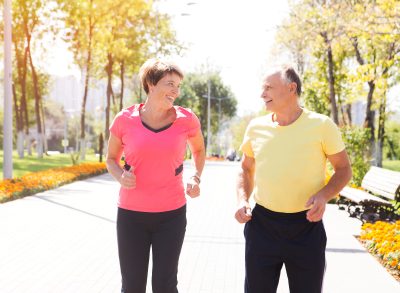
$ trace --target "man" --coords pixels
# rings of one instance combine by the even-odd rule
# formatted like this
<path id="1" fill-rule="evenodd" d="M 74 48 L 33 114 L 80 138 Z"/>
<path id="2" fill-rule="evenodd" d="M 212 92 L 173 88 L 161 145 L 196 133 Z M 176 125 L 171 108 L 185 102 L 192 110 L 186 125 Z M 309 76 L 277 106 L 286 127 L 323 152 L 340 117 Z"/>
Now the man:
<path id="1" fill-rule="evenodd" d="M 337 194 L 347 184 L 351 177 L 351 167 L 337 126 L 327 117 L 300 107 L 298 99 L 301 93 L 301 81 L 295 70 L 290 67 L 282 67 L 270 74 L 264 79 L 262 97 L 270 114 L 253 119 L 248 126 L 241 148 L 243 155 L 237 187 L 237 193 L 239 205 L 235 217 L 239 223 L 246 223 L 244 230 L 246 242 L 245 254 L 246 266 L 245 293 L 269 293 L 276 292 L 282 265 L 285 264 L 291 293 L 320 293 L 322 289 L 323 277 L 325 269 L 325 258 L 326 236 L 322 220 L 327 202 Z M 325 186 L 326 158 L 331 162 L 335 172 L 329 181 Z M 253 193 L 256 204 L 252 212 L 249 203 L 249 198 Z"/>

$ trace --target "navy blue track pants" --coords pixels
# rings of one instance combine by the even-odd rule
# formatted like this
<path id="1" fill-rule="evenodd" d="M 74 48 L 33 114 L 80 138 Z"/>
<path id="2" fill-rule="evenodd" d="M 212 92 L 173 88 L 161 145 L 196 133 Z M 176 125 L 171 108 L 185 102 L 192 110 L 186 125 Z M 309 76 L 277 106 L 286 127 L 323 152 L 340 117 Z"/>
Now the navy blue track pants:
<path id="1" fill-rule="evenodd" d="M 325 270 L 325 260 L 326 234 L 322 221 L 316 222 L 309 222 L 306 218 L 306 211 L 297 213 L 279 213 L 271 211 L 257 204 L 252 213 L 252 219 L 246 223 L 244 231 L 246 242 L 245 255 L 246 265 L 245 288 L 245 293 L 275 293 L 279 282 L 281 267 L 285 264 L 287 274 L 291 293 L 318 293 L 322 292 L 323 277 Z"/>

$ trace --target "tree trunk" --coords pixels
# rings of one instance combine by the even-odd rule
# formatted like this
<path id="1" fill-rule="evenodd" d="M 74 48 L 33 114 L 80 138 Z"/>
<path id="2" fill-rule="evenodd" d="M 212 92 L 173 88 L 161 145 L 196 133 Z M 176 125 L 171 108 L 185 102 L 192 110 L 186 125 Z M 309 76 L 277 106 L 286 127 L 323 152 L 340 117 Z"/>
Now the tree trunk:
<path id="1" fill-rule="evenodd" d="M 119 110 L 120 112 L 123 108 L 124 89 L 124 82 L 125 66 L 125 62 L 123 59 L 120 63 L 120 76 L 121 86 L 120 97 Z"/>
<path id="2" fill-rule="evenodd" d="M 108 62 L 106 68 L 107 78 L 107 82 L 106 109 L 105 113 L 106 117 L 105 122 L 105 140 L 107 141 L 109 137 L 109 132 L 110 116 L 111 96 L 113 91 L 112 90 L 112 82 L 113 62 L 113 58 L 111 53 L 107 53 Z"/>
<path id="3" fill-rule="evenodd" d="M 85 124 L 86 106 L 88 94 L 89 83 L 91 71 L 92 46 L 93 28 L 93 23 L 91 15 L 89 18 L 89 32 L 87 56 L 86 65 L 86 69 L 85 84 L 84 93 L 82 101 L 81 114 L 81 125 L 80 142 L 80 146 L 79 144 L 81 155 L 80 153 L 81 159 L 82 160 L 86 159 L 85 158 L 86 146 L 85 135 Z"/>
<path id="4" fill-rule="evenodd" d="M 335 96 L 336 96 L 335 89 L 334 67 L 333 57 L 332 50 L 330 42 L 327 37 L 326 33 L 323 33 L 322 35 L 325 41 L 327 48 L 328 71 L 329 93 L 329 97 L 331 105 L 331 113 L 333 120 L 336 124 L 339 124 L 338 115 L 338 111 Z"/>
<path id="5" fill-rule="evenodd" d="M 369 89 L 367 97 L 366 114 L 364 122 L 364 128 L 368 128 L 370 131 L 370 157 L 375 158 L 376 149 L 375 140 L 375 111 L 371 111 L 374 91 L 375 89 L 375 81 L 371 79 L 368 83 Z M 352 39 L 353 46 L 355 50 L 357 60 L 360 65 L 364 65 L 365 61 L 362 56 L 358 46 L 358 41 L 357 37 Z M 372 165 L 376 165 L 375 159 L 373 160 Z"/>
<path id="6" fill-rule="evenodd" d="M 24 55 L 22 56 L 18 45 L 16 44 L 14 45 L 17 65 L 17 82 L 13 84 L 13 93 L 15 101 L 15 111 L 17 134 L 17 151 L 20 158 L 24 158 L 24 142 L 25 138 L 24 133 L 24 127 L 25 129 L 26 137 L 29 137 L 28 117 L 27 105 L 26 100 L 26 86 L 27 64 L 27 46 L 24 50 Z M 21 93 L 21 97 L 19 107 L 17 102 L 16 85 L 19 85 Z"/>
<path id="7" fill-rule="evenodd" d="M 44 149 L 44 151 L 47 155 L 48 149 L 47 137 L 46 133 L 45 118 L 43 103 L 43 99 L 41 99 L 40 104 L 40 108 L 42 120 L 42 138 Z"/>
<path id="8" fill-rule="evenodd" d="M 24 118 L 23 120 L 24 124 L 25 136 L 25 147 L 26 145 L 28 155 L 30 156 L 32 155 L 32 151 L 30 135 L 29 128 L 29 116 L 27 99 L 26 90 L 26 85 L 27 71 L 28 49 L 26 46 L 24 54 L 22 78 L 20 82 L 21 86 L 21 110 L 23 114 L 22 114 Z"/>
<path id="9" fill-rule="evenodd" d="M 352 115 L 351 111 L 352 109 L 352 105 L 350 104 L 348 104 L 344 107 L 346 107 L 346 113 L 347 121 L 349 126 L 352 126 Z"/>
<path id="10" fill-rule="evenodd" d="M 366 114 L 364 123 L 364 127 L 369 129 L 370 131 L 370 146 L 371 158 L 375 158 L 376 151 L 375 138 L 375 111 L 371 111 L 372 105 L 373 95 L 375 88 L 375 82 L 373 81 L 369 81 L 368 83 L 369 89 L 367 97 Z M 374 161 L 373 159 L 372 165 L 376 165 L 375 159 Z"/>
<path id="11" fill-rule="evenodd" d="M 28 42 L 28 53 L 29 59 L 32 75 L 34 89 L 35 105 L 35 109 L 37 128 L 37 154 L 38 158 L 43 158 L 42 131 L 42 122 L 40 112 L 40 102 L 41 98 L 40 94 L 39 89 L 37 74 L 35 68 L 33 64 L 32 56 L 31 55 L 30 45 Z"/>
<path id="12" fill-rule="evenodd" d="M 23 130 L 23 126 L 22 115 L 21 111 L 20 106 L 18 106 L 17 96 L 15 86 L 13 83 L 12 87 L 14 104 L 15 118 L 16 122 L 17 136 L 17 151 L 19 158 L 23 158 L 24 156 L 24 148 L 23 141 L 24 143 Z"/>
<path id="13" fill-rule="evenodd" d="M 379 114 L 378 131 L 377 146 L 376 159 L 376 163 L 378 167 L 382 167 L 383 155 L 383 148 L 385 135 L 385 131 L 386 111 L 386 92 L 385 92 L 382 97 L 381 103 L 379 109 Z"/>
<path id="14" fill-rule="evenodd" d="M 345 113 L 344 106 L 340 97 L 340 94 L 338 94 L 338 102 L 337 106 L 340 111 L 340 121 L 341 119 L 340 125 L 347 125 L 347 123 L 345 119 Z"/>

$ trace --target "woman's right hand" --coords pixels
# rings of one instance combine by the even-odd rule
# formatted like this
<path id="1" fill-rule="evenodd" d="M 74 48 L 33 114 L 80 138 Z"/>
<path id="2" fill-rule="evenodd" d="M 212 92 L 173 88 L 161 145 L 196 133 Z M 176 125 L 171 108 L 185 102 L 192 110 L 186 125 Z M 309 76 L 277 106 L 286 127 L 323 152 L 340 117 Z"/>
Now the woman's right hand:
<path id="1" fill-rule="evenodd" d="M 119 182 L 123 188 L 130 189 L 134 189 L 136 186 L 136 177 L 134 173 L 133 172 L 133 167 L 131 167 L 131 169 L 129 171 L 123 170 L 123 172 L 120 177 Z"/>

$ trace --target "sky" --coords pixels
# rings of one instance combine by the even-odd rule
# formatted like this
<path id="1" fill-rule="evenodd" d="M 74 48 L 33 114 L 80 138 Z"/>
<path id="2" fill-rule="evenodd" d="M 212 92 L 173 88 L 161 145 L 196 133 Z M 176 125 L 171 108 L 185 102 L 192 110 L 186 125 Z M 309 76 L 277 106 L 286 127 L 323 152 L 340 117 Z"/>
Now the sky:
<path id="1" fill-rule="evenodd" d="M 238 115 L 242 115 L 247 113 L 256 112 L 263 108 L 260 97 L 261 91 L 261 80 L 268 62 L 271 58 L 269 53 L 274 43 L 275 29 L 287 14 L 288 8 L 286 0 L 171 0 L 159 0 L 154 3 L 160 11 L 170 15 L 173 27 L 176 32 L 178 40 L 188 49 L 184 51 L 184 56 L 173 56 L 168 58 L 176 62 L 184 72 L 191 72 L 203 67 L 213 70 L 219 70 L 224 84 L 230 87 L 238 102 Z M 73 64 L 72 54 L 66 51 L 65 43 L 56 39 L 54 46 L 58 49 L 47 51 L 50 55 L 45 66 L 50 73 L 58 75 L 79 74 Z"/>
<path id="2" fill-rule="evenodd" d="M 175 57 L 175 60 L 186 73 L 202 67 L 219 70 L 224 83 L 230 87 L 238 101 L 238 114 L 242 115 L 248 113 L 257 112 L 263 108 L 261 100 L 261 83 L 263 74 L 271 63 L 278 63 L 287 62 L 287 60 L 274 60 L 270 52 L 273 48 L 276 28 L 288 14 L 288 5 L 286 0 L 251 0 L 247 1 L 239 0 L 161 0 L 156 3 L 160 11 L 167 13 L 172 16 L 172 22 L 177 34 L 178 39 L 188 48 L 185 52 L 183 57 Z"/>
<path id="3" fill-rule="evenodd" d="M 168 58 L 176 62 L 185 72 L 192 72 L 204 67 L 220 71 L 224 84 L 230 87 L 238 102 L 238 109 L 237 114 L 241 116 L 250 113 L 258 112 L 263 106 L 260 96 L 262 79 L 268 67 L 283 63 L 291 63 L 284 54 L 277 54 L 274 50 L 276 29 L 288 15 L 289 11 L 287 0 L 156 0 L 155 5 L 159 11 L 170 15 L 173 28 L 176 32 L 178 40 L 188 49 L 183 52 L 184 56 L 173 56 Z M 55 56 L 48 58 L 48 66 L 64 74 L 70 74 L 74 71 L 72 55 L 61 49 L 64 45 L 60 42 L 54 46 L 60 49 L 49 52 Z M 399 87 L 389 93 L 389 108 L 394 109 L 400 108 L 400 101 L 398 97 Z M 52 71 L 56 74 L 61 73 Z"/>

